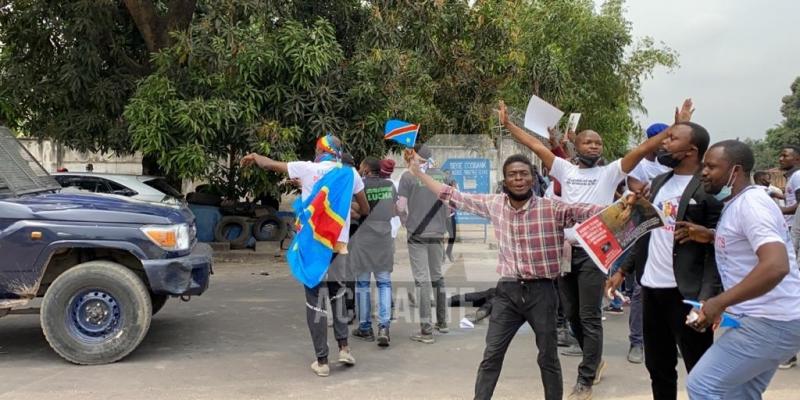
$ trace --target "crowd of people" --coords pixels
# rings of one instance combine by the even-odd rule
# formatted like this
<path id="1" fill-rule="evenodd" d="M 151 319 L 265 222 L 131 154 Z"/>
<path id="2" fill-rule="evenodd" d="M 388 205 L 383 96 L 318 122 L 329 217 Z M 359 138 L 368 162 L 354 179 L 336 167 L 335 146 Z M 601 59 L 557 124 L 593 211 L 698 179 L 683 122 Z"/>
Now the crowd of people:
<path id="1" fill-rule="evenodd" d="M 448 333 L 443 262 L 452 256 L 456 208 L 488 219 L 498 243 L 497 285 L 484 300 L 489 321 L 483 359 L 478 367 L 474 398 L 491 399 L 509 346 L 520 326 L 527 322 L 534 332 L 545 399 L 563 399 L 564 391 L 558 347 L 575 344 L 563 353 L 582 357 L 569 400 L 591 400 L 593 386 L 600 383 L 607 365 L 603 357 L 603 297 L 614 299 L 623 282 L 631 297 L 629 362 L 644 363 L 650 376 L 653 399 L 677 399 L 679 357 L 689 374 L 686 386 L 690 399 L 759 399 L 779 366 L 792 367 L 800 350 L 800 275 L 796 257 L 800 235 L 800 147 L 786 146 L 778 161 L 786 179 L 785 192 L 772 187 L 769 173 L 754 170 L 754 152 L 743 142 L 727 140 L 711 144 L 711 133 L 692 120 L 694 109 L 690 99 L 676 110 L 673 124 L 654 124 L 646 130 L 647 139 L 616 161 L 603 161 L 603 136 L 590 130 L 562 135 L 552 129 L 550 143 L 542 142 L 509 120 L 504 103 L 499 106 L 499 123 L 541 160 L 543 175 L 525 155 L 511 155 L 502 164 L 502 187 L 498 194 L 469 194 L 462 191 L 435 163 L 430 149 L 421 144 L 404 153 L 408 169 L 397 182 L 391 181 L 395 161 L 368 157 L 352 168 L 352 185 L 340 188 L 354 199 L 335 244 L 326 278 L 316 287 L 305 287 L 307 320 L 316 354 L 312 369 L 319 376 L 330 375 L 327 333 L 329 299 L 340 364 L 356 364 L 347 340 L 350 336 L 386 347 L 391 343 L 390 328 L 394 306 L 391 275 L 395 262 L 395 241 L 399 225 L 405 226 L 410 265 L 416 289 L 414 296 L 420 324 L 410 340 L 426 344 L 435 343 L 434 332 Z M 663 212 L 665 225 L 641 237 L 617 262 L 607 276 L 577 241 L 573 226 L 600 212 L 619 197 L 625 189 L 647 199 Z M 299 179 L 304 199 L 325 174 L 348 160 L 339 139 L 328 134 L 317 142 L 315 161 L 280 162 L 258 154 L 249 154 L 241 162 Z M 714 336 L 724 312 L 734 316 L 741 325 Z M 371 280 L 377 286 L 377 325 L 372 322 Z M 355 310 L 347 311 L 348 282 L 354 282 Z M 684 300 L 703 302 L 695 311 Z M 357 326 L 348 333 L 348 322 L 357 317 Z M 621 305 L 612 303 L 607 310 L 618 311 Z"/>

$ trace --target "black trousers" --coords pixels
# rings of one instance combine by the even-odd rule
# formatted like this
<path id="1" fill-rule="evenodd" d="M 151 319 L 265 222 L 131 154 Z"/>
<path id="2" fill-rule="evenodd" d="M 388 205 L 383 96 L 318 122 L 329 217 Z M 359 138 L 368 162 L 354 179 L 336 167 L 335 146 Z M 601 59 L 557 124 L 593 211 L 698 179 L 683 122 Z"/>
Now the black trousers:
<path id="1" fill-rule="evenodd" d="M 605 286 L 606 276 L 594 263 L 585 251 L 579 248 L 573 248 L 572 255 L 572 272 L 566 274 L 559 279 L 559 287 L 564 305 L 565 313 L 575 336 L 583 353 L 583 359 L 579 365 L 577 381 L 591 387 L 602 359 L 603 341 L 602 310 L 601 312 L 603 291 Z"/>
<path id="2" fill-rule="evenodd" d="M 522 281 L 503 278 L 497 285 L 496 296 L 492 300 L 492 311 L 486 338 L 486 345 L 483 358 L 478 370 L 475 388 L 475 399 L 490 399 L 496 386 L 508 347 L 522 324 L 527 322 L 533 329 L 538 350 L 537 361 L 540 369 L 546 400 L 561 400 L 563 396 L 563 386 L 560 362 L 557 353 L 557 337 L 556 322 L 557 292 L 554 281 L 545 279 L 540 280 Z"/>
<path id="3" fill-rule="evenodd" d="M 453 214 L 450 218 L 449 224 L 447 224 L 448 234 L 449 236 L 446 248 L 445 254 L 450 257 L 452 257 L 452 253 L 454 245 L 457 235 L 457 225 L 456 214 Z"/>
<path id="4" fill-rule="evenodd" d="M 705 333 L 700 333 L 685 325 L 685 320 L 692 307 L 682 303 L 684 299 L 677 288 L 663 289 L 653 289 L 642 286 L 641 290 L 643 306 L 643 326 L 645 363 L 651 379 L 651 384 L 654 400 L 675 400 L 677 396 L 677 355 L 676 344 L 680 349 L 686 369 L 689 373 L 705 352 L 713 343 L 713 333 L 710 328 Z"/>

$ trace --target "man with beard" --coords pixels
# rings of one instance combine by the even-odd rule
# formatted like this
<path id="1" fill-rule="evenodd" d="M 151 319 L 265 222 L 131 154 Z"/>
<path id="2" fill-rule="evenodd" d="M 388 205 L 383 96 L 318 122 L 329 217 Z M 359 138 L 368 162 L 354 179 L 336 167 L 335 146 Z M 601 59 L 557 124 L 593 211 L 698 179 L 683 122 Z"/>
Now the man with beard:
<path id="1" fill-rule="evenodd" d="M 714 243 L 716 261 L 724 291 L 705 301 L 697 312 L 696 319 L 687 318 L 687 324 L 699 331 L 719 326 L 724 311 L 737 316 L 739 327 L 725 330 L 703 356 L 689 375 L 687 388 L 690 400 L 760 399 L 781 362 L 797 352 L 800 347 L 800 274 L 781 210 L 764 191 L 751 183 L 750 177 L 754 164 L 753 151 L 745 144 L 732 139 L 714 144 L 706 153 L 703 164 L 702 180 L 705 191 L 719 199 L 728 199 L 715 230 L 686 222 L 686 237 L 698 243 Z"/>
<path id="2" fill-rule="evenodd" d="M 650 375 L 653 398 L 657 400 L 677 400 L 677 345 L 681 351 L 686 369 L 689 373 L 713 342 L 713 332 L 700 333 L 685 325 L 685 319 L 691 308 L 682 300 L 706 300 L 721 291 L 712 245 L 686 241 L 677 242 L 676 224 L 688 221 L 710 228 L 715 228 L 723 205 L 702 189 L 700 179 L 701 161 L 710 141 L 709 134 L 702 126 L 689 122 L 676 124 L 671 130 L 658 157 L 658 162 L 672 170 L 653 179 L 650 201 L 665 214 L 666 225 L 644 236 L 635 244 L 620 270 L 609 279 L 606 293 L 612 293 L 627 276 L 634 276 L 641 285 L 643 312 L 643 331 L 645 363 Z"/>
<path id="3" fill-rule="evenodd" d="M 531 161 L 523 155 L 513 155 L 503 163 L 503 192 L 499 194 L 466 194 L 440 182 L 422 172 L 418 163 L 409 163 L 410 172 L 443 202 L 451 202 L 456 208 L 488 219 L 492 222 L 498 242 L 498 272 L 501 276 L 492 301 L 491 317 L 486 336 L 486 348 L 478 372 L 475 388 L 475 399 L 490 399 L 494 391 L 508 346 L 522 324 L 528 322 L 532 327 L 538 349 L 538 359 L 546 400 L 563 399 L 563 382 L 557 350 L 556 310 L 558 298 L 555 282 L 560 273 L 559 261 L 564 237 L 564 226 L 574 220 L 582 221 L 602 210 L 602 207 L 584 204 L 568 204 L 532 195 L 534 171 Z M 501 120 L 505 120 L 505 108 L 500 109 Z"/>
<path id="4" fill-rule="evenodd" d="M 656 151 L 667 136 L 667 131 L 659 133 L 632 150 L 623 158 L 602 166 L 598 166 L 603 148 L 603 140 L 597 132 L 586 130 L 579 133 L 575 139 L 575 149 L 579 164 L 575 165 L 555 156 L 549 147 L 508 120 L 504 103 L 500 103 L 501 122 L 511 133 L 513 137 L 533 151 L 542 161 L 543 166 L 549 169 L 551 175 L 561 183 L 561 199 L 568 204 L 586 203 L 604 206 L 610 205 L 614 200 L 615 189 L 626 176 L 646 155 Z M 592 398 L 592 385 L 600 382 L 605 365 L 602 359 L 603 339 L 602 312 L 601 308 L 606 276 L 594 263 L 586 252 L 574 241 L 574 230 L 565 233 L 568 239 L 573 239 L 570 270 L 560 278 L 559 287 L 569 321 L 583 354 L 579 367 L 577 381 L 569 400 L 584 400 Z"/>

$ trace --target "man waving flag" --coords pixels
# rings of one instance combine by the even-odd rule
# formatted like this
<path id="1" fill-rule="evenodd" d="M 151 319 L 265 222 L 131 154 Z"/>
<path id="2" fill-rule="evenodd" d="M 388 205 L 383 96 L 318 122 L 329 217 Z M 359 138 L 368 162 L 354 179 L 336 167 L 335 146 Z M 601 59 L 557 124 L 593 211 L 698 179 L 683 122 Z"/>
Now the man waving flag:
<path id="1" fill-rule="evenodd" d="M 345 298 L 344 271 L 329 267 L 338 253 L 345 253 L 349 236 L 351 202 L 354 194 L 358 205 L 356 211 L 363 215 L 369 214 L 370 209 L 364 190 L 364 184 L 356 170 L 341 163 L 342 151 L 341 140 L 329 134 L 316 141 L 315 161 L 280 162 L 255 153 L 245 156 L 240 163 L 244 166 L 255 165 L 263 169 L 288 174 L 290 178 L 299 180 L 301 184 L 301 199 L 294 204 L 300 227 L 287 254 L 292 274 L 304 285 L 306 300 L 306 317 L 316 354 L 316 361 L 310 366 L 317 376 L 325 377 L 329 375 L 327 331 L 327 315 L 324 304 L 326 295 L 330 299 L 334 320 L 334 334 L 339 347 L 339 362 L 348 365 L 355 365 L 355 359 L 352 355 L 348 343 L 348 317 L 345 311 Z"/>
<path id="2" fill-rule="evenodd" d="M 313 288 L 320 283 L 327 272 L 338 239 L 345 225 L 345 220 L 350 210 L 354 177 L 352 169 L 339 164 L 324 175 L 314 186 L 309 196 L 304 200 L 298 198 L 293 206 L 300 227 L 291 244 L 287 253 L 287 258 L 291 271 L 295 278 L 309 288 Z"/>

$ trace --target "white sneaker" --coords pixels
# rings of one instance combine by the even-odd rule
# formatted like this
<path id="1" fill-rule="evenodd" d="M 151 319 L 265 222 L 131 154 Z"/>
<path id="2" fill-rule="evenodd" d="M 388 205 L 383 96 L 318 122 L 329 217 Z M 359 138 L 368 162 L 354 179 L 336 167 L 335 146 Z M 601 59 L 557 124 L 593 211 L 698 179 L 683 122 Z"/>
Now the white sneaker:
<path id="1" fill-rule="evenodd" d="M 344 364 L 346 365 L 353 366 L 357 363 L 355 359 L 349 350 L 348 350 L 343 349 L 339 351 L 339 362 Z"/>
<path id="2" fill-rule="evenodd" d="M 322 377 L 328 377 L 330 374 L 330 368 L 328 364 L 320 365 L 318 361 L 314 361 L 311 365 L 311 369 L 314 371 L 317 376 Z"/>

